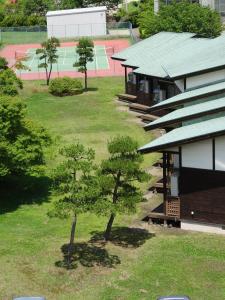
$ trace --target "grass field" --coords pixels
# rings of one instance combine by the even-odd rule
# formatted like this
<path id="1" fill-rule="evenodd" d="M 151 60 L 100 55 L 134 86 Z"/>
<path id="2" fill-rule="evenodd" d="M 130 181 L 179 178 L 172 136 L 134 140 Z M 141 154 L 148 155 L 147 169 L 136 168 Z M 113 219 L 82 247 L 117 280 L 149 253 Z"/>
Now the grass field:
<path id="1" fill-rule="evenodd" d="M 11 30 L 13 31 L 5 31 L 7 32 L 1 31 L 0 34 L 0 42 L 1 42 L 6 45 L 9 44 L 24 44 L 41 43 L 47 40 L 47 32 L 45 31 L 30 32 L 22 31 L 15 31 Z"/>
<path id="2" fill-rule="evenodd" d="M 155 300 L 157 296 L 164 294 L 188 294 L 192 300 L 219 300 L 224 299 L 225 291 L 225 242 L 224 237 L 206 234 L 184 232 L 177 229 L 165 229 L 146 225 L 147 230 L 138 222 L 142 209 L 152 203 L 142 203 L 136 216 L 120 216 L 116 219 L 112 242 L 105 246 L 97 242 L 87 242 L 93 237 L 101 233 L 105 226 L 106 218 L 96 216 L 89 214 L 79 217 L 75 260 L 78 266 L 70 271 L 60 266 L 63 256 L 64 245 L 68 242 L 70 222 L 47 218 L 46 214 L 51 204 L 51 197 L 48 190 L 48 180 L 44 177 L 27 179 L 26 185 L 21 185 L 21 179 L 15 180 L 13 187 L 5 186 L 1 188 L 0 209 L 0 231 L 1 235 L 0 250 L 0 299 L 9 300 L 15 295 L 45 295 L 47 300 L 108 299 Z M 106 142 L 109 138 L 118 134 L 129 134 L 138 140 L 140 145 L 150 140 L 152 135 L 145 132 L 137 123 L 135 117 L 119 108 L 113 100 L 115 94 L 123 91 L 123 78 L 112 78 L 90 79 L 90 89 L 87 93 L 77 96 L 58 98 L 48 94 L 45 86 L 38 82 L 26 82 L 22 93 L 28 106 L 29 117 L 43 124 L 55 138 L 55 143 L 47 153 L 48 170 L 54 166 L 57 160 L 56 148 L 79 138 L 83 144 L 94 147 L 96 151 L 97 161 L 106 156 Z M 144 166 L 148 166 L 154 161 L 155 156 L 150 155 L 145 157 Z"/>

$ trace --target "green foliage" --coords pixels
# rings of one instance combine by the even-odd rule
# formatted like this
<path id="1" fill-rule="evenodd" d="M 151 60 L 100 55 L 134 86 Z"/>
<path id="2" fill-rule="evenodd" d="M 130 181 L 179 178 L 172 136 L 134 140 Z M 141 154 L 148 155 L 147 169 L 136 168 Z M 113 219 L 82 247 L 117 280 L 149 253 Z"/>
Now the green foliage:
<path id="1" fill-rule="evenodd" d="M 64 96 L 78 94 L 82 93 L 82 84 L 80 80 L 73 78 L 65 77 L 61 77 L 63 78 L 57 78 L 53 79 L 50 83 L 49 90 L 53 95 L 60 96 Z"/>
<path id="2" fill-rule="evenodd" d="M 6 59 L 4 57 L 0 57 L 0 71 L 4 70 L 8 68 L 8 63 Z"/>
<path id="3" fill-rule="evenodd" d="M 42 61 L 39 65 L 40 68 L 44 68 L 46 73 L 46 82 L 48 86 L 50 81 L 52 70 L 53 64 L 56 63 L 57 63 L 58 58 L 57 51 L 57 47 L 60 47 L 60 43 L 58 39 L 54 37 L 51 38 L 41 44 L 42 48 L 40 48 L 36 50 L 36 54 L 40 56 L 39 57 L 40 61 Z"/>
<path id="4" fill-rule="evenodd" d="M 173 2 L 169 5 L 162 5 L 157 15 L 154 15 L 153 10 L 153 1 L 152 0 L 147 4 L 145 4 L 145 9 L 143 9 L 139 16 L 139 20 L 140 30 L 142 38 L 145 38 L 161 31 L 182 32 L 192 32 L 197 34 L 203 37 L 216 37 L 221 33 L 222 29 L 222 25 L 219 14 L 215 11 L 207 7 L 202 6 L 196 3 L 191 3 L 187 1 Z"/>
<path id="5" fill-rule="evenodd" d="M 41 0 L 25 0 L 24 5 L 24 14 L 28 16 L 30 15 L 34 15 L 45 16 L 48 10 L 48 6 L 46 2 L 47 1 Z"/>
<path id="6" fill-rule="evenodd" d="M 3 19 L 0 22 L 0 26 L 3 27 L 11 27 L 30 26 L 34 26 L 38 25 L 41 26 L 46 25 L 46 18 L 42 16 L 34 15 L 25 15 L 21 14 L 17 15 L 14 14 L 10 15 L 5 15 Z"/>
<path id="7" fill-rule="evenodd" d="M 18 90 L 23 88 L 23 84 L 21 80 L 18 78 L 13 70 L 9 68 L 0 71 L 0 94 L 8 95 L 12 96 L 16 96 L 18 94 Z M 4 62 L 3 63 L 4 65 Z"/>
<path id="8" fill-rule="evenodd" d="M 143 196 L 141 191 L 135 183 L 149 180 L 149 176 L 145 171 L 141 169 L 141 164 L 143 161 L 143 157 L 137 151 L 138 146 L 137 142 L 128 136 L 118 137 L 111 140 L 108 144 L 108 151 L 110 156 L 107 160 L 103 160 L 101 166 L 99 174 L 99 179 L 102 192 L 102 196 L 96 204 L 95 209 L 97 213 L 107 215 L 111 214 L 104 238 L 108 239 L 111 231 L 111 227 L 116 214 L 121 213 L 126 214 L 135 213 L 136 209 L 136 204 L 141 201 Z"/>
<path id="9" fill-rule="evenodd" d="M 71 9 L 84 7 L 84 1 L 82 0 L 60 0 L 58 4 L 57 9 Z"/>
<path id="10" fill-rule="evenodd" d="M 134 1 L 127 4 L 127 10 L 125 5 L 124 5 L 120 8 L 119 8 L 115 16 L 116 20 L 119 21 L 128 22 L 128 21 L 132 23 L 133 27 L 137 27 L 138 25 L 138 17 L 140 13 L 141 3 L 136 1 Z"/>
<path id="11" fill-rule="evenodd" d="M 90 210 L 90 207 L 93 203 L 93 199 L 95 199 L 96 190 L 96 185 L 95 178 L 93 175 L 94 166 L 93 162 L 95 157 L 95 152 L 90 148 L 86 148 L 78 142 L 65 147 L 60 150 L 63 160 L 53 171 L 53 176 L 52 176 L 54 184 L 53 189 L 60 198 L 54 204 L 54 209 L 48 213 L 51 217 L 67 218 Z"/>
<path id="12" fill-rule="evenodd" d="M 85 90 L 87 90 L 87 66 L 88 62 L 92 62 L 93 61 L 94 53 L 94 44 L 92 40 L 89 38 L 85 37 L 80 39 L 76 49 L 76 53 L 77 53 L 79 57 L 78 62 L 74 63 L 74 67 L 77 67 L 79 72 L 81 72 L 85 74 Z"/>
<path id="13" fill-rule="evenodd" d="M 44 164 L 43 146 L 44 147 L 50 143 L 50 139 L 44 128 L 35 124 L 26 118 L 26 106 L 18 97 L 0 96 L 0 133 L 1 131 L 0 140 L 0 178 L 10 174 L 14 175 L 17 174 L 30 174 L 38 167 Z"/>

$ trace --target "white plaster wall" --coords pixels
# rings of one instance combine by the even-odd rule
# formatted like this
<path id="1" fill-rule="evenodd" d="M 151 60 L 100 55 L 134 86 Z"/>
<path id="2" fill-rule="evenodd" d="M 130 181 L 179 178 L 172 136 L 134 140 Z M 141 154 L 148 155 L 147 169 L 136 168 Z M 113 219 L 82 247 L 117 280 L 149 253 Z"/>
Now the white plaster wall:
<path id="1" fill-rule="evenodd" d="M 215 8 L 214 1 L 212 0 L 201 0 L 200 3 L 202 6 L 207 6 L 213 9 Z"/>
<path id="2" fill-rule="evenodd" d="M 177 86 L 181 91 L 182 93 L 184 90 L 184 80 L 182 79 L 178 80 L 176 80 L 175 83 Z"/>
<path id="3" fill-rule="evenodd" d="M 188 77 L 186 80 L 186 88 L 188 89 L 196 87 L 210 83 L 212 83 L 219 80 L 225 79 L 225 69 L 221 70 L 220 70 L 212 72 L 206 73 L 199 75 L 191 77 Z"/>
<path id="4" fill-rule="evenodd" d="M 212 159 L 212 139 L 193 143 L 182 146 L 182 167 L 196 168 L 212 170 L 213 166 Z"/>
<path id="5" fill-rule="evenodd" d="M 225 136 L 223 136 L 215 139 L 215 169 L 221 171 L 225 171 Z"/>
<path id="6" fill-rule="evenodd" d="M 212 233 L 221 234 L 225 234 L 225 230 L 223 230 L 221 225 L 200 223 L 190 221 L 186 221 L 182 220 L 181 223 L 181 229 L 185 230 L 189 230 L 203 232 Z"/>
<path id="7" fill-rule="evenodd" d="M 57 16 L 47 16 L 48 37 L 66 38 L 80 36 L 95 36 L 106 35 L 106 14 L 103 10 L 98 12 L 89 12 L 72 14 Z"/>

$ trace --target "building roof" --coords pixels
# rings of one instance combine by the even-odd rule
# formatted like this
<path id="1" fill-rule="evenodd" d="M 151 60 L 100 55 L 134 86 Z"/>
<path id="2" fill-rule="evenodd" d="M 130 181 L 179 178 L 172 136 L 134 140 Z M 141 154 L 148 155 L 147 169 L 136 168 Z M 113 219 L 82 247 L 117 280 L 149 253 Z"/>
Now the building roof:
<path id="1" fill-rule="evenodd" d="M 46 15 L 48 17 L 54 16 L 69 15 L 74 14 L 87 13 L 91 12 L 106 11 L 107 9 L 107 7 L 105 6 L 101 6 L 97 7 L 93 7 L 83 8 L 70 9 L 64 10 L 52 11 L 48 11 Z"/>
<path id="2" fill-rule="evenodd" d="M 225 117 L 221 117 L 219 118 L 211 119 L 206 121 L 186 126 L 177 128 L 149 143 L 140 148 L 139 151 L 143 153 L 148 153 L 156 151 L 160 151 L 165 150 L 171 147 L 178 146 L 185 144 L 194 142 L 199 140 L 203 140 L 214 136 L 218 136 L 225 135 Z"/>
<path id="3" fill-rule="evenodd" d="M 168 114 L 163 116 L 156 120 L 150 123 L 145 126 L 145 130 L 150 130 L 156 128 L 163 127 L 166 125 L 172 124 L 176 124 L 186 120 L 195 119 L 199 117 L 205 116 L 218 113 L 222 111 L 225 111 L 225 97 L 221 98 L 205 102 L 198 104 L 188 106 L 174 111 Z"/>
<path id="4" fill-rule="evenodd" d="M 201 72 L 212 69 L 221 68 L 225 65 L 225 57 L 224 53 L 225 45 L 225 33 L 216 38 L 198 38 L 194 36 L 196 34 L 188 33 L 160 32 L 112 56 L 115 59 L 122 60 L 124 66 L 135 67 L 134 73 L 163 78 L 180 78 L 185 75 Z"/>
<path id="5" fill-rule="evenodd" d="M 190 90 L 177 95 L 161 102 L 156 104 L 149 109 L 149 111 L 155 111 L 167 108 L 178 106 L 184 103 L 190 102 L 198 99 L 207 97 L 225 92 L 225 81 L 224 81 L 222 82 L 221 82 L 209 85 L 195 89 Z"/>

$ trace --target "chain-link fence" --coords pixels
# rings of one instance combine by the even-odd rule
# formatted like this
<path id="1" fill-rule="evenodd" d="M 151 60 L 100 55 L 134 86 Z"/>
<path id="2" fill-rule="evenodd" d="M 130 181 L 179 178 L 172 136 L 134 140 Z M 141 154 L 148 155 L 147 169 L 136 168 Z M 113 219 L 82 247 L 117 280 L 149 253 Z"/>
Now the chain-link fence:
<path id="1" fill-rule="evenodd" d="M 99 24 L 80 24 L 56 26 L 51 26 L 51 28 L 47 28 L 47 26 L 16 27 L 0 27 L 0 42 L 4 44 L 22 44 L 41 43 L 46 40 L 50 36 L 54 36 L 54 33 L 58 32 L 58 36 L 61 41 L 65 41 L 77 39 L 82 36 L 89 36 L 93 38 L 106 38 L 131 37 L 133 40 L 132 33 L 132 26 L 130 22 L 113 22 L 115 23 Z M 96 26 L 99 27 L 104 26 L 105 30 L 103 35 L 96 36 L 96 30 L 94 30 Z"/>

